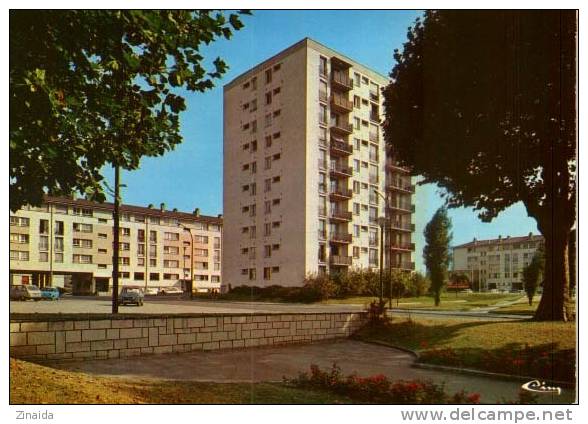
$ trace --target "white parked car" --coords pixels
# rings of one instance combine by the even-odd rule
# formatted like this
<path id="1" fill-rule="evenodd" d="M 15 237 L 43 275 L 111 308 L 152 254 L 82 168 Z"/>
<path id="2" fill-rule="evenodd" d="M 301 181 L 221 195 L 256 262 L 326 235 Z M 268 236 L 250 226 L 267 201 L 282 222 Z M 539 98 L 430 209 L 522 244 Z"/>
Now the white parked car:
<path id="1" fill-rule="evenodd" d="M 157 295 L 159 292 L 159 288 L 157 287 L 147 287 L 145 290 L 145 295 Z"/>
<path id="2" fill-rule="evenodd" d="M 174 295 L 183 294 L 183 292 L 181 288 L 173 286 L 169 286 L 169 287 L 161 287 L 158 293 L 160 295 Z"/>

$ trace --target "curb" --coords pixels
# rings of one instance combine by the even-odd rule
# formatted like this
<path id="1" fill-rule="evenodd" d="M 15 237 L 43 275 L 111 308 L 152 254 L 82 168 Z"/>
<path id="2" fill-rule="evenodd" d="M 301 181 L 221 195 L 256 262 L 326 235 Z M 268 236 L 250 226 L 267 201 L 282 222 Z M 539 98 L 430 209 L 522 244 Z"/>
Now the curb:
<path id="1" fill-rule="evenodd" d="M 448 366 L 423 363 L 418 361 L 420 357 L 417 352 L 407 348 L 393 345 L 385 342 L 368 340 L 364 340 L 358 337 L 352 337 L 353 339 L 367 343 L 397 349 L 413 355 L 417 359 L 410 366 L 414 368 L 427 369 L 438 371 L 452 372 L 483 377 L 489 377 L 512 381 L 523 381 L 544 380 L 541 378 L 526 376 L 514 375 L 501 373 L 497 373 L 467 368 L 463 368 Z M 552 383 L 568 388 L 576 388 L 576 383 L 572 382 L 553 380 L 548 380 Z"/>

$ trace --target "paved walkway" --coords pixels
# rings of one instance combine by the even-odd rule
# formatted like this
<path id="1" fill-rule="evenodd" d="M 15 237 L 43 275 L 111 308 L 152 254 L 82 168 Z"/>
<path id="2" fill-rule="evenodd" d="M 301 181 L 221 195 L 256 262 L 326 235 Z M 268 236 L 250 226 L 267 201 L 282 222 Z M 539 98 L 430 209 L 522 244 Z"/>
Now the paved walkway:
<path id="1" fill-rule="evenodd" d="M 122 359 L 97 360 L 78 362 L 62 362 L 51 365 L 57 368 L 104 376 L 128 378 L 228 382 L 282 381 L 283 376 L 294 377 L 301 371 L 308 370 L 311 364 L 316 364 L 323 368 L 330 368 L 333 362 L 337 362 L 345 375 L 353 373 L 363 376 L 385 374 L 394 380 L 405 379 L 429 379 L 439 383 L 444 383 L 449 392 L 454 392 L 464 389 L 470 392 L 480 392 L 485 402 L 494 403 L 503 399 L 514 399 L 520 387 L 520 383 L 467 375 L 433 371 L 410 367 L 414 360 L 412 355 L 399 350 L 347 339 L 320 343 L 293 345 L 242 350 L 197 352 L 177 354 L 155 355 Z M 564 395 L 557 399 L 545 398 L 542 402 L 572 401 L 573 397 L 569 390 L 564 389 Z"/>

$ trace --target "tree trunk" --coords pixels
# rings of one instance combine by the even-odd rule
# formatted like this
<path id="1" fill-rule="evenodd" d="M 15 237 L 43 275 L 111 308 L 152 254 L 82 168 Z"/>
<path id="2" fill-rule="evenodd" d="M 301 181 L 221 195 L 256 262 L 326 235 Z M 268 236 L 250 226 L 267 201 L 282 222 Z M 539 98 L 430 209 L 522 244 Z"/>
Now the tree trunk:
<path id="1" fill-rule="evenodd" d="M 571 319 L 571 315 L 569 309 L 569 275 L 568 252 L 569 228 L 554 228 L 553 231 L 547 231 L 543 232 L 545 239 L 545 264 L 543 290 L 543 294 L 535 315 L 535 320 L 544 321 L 567 321 Z"/>

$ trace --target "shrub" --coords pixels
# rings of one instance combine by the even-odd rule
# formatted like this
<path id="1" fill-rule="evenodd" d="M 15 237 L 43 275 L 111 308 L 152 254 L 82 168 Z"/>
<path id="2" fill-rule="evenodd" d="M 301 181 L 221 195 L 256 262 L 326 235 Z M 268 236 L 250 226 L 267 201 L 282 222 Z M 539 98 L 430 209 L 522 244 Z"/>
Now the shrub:
<path id="1" fill-rule="evenodd" d="M 295 379 L 285 379 L 286 382 L 300 388 L 307 389 L 331 391 L 361 402 L 395 404 L 431 404 L 452 403 L 477 404 L 480 400 L 480 395 L 475 393 L 467 393 L 463 391 L 450 395 L 446 394 L 443 386 L 429 381 L 413 380 L 402 380 L 393 382 L 383 375 L 376 375 L 368 377 L 360 377 L 354 374 L 344 377 L 340 369 L 335 362 L 329 371 L 324 371 L 315 365 L 311 365 L 309 373 L 300 373 Z"/>
<path id="2" fill-rule="evenodd" d="M 306 302 L 310 302 L 326 300 L 335 296 L 337 288 L 333 281 L 329 277 L 328 275 L 312 275 L 305 278 L 303 286 L 298 294 L 300 301 Z"/>

